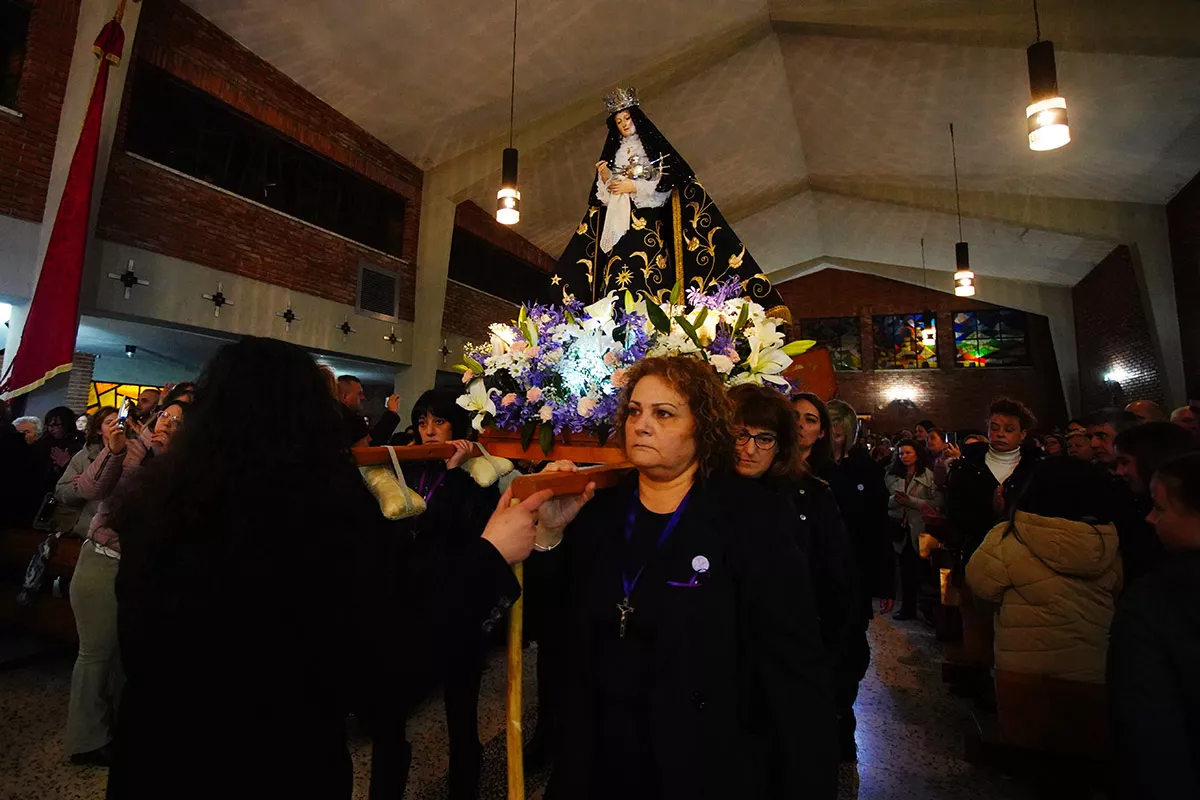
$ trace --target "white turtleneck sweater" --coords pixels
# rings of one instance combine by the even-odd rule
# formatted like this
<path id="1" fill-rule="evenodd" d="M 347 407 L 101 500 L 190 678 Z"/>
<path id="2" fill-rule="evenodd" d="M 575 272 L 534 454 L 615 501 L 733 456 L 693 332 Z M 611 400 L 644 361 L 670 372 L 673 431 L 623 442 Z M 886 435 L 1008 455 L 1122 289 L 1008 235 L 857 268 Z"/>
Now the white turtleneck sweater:
<path id="1" fill-rule="evenodd" d="M 1000 452 L 990 447 L 984 460 L 987 466 L 999 484 L 1003 484 L 1017 467 L 1021 457 L 1020 449 L 1018 448 L 1006 453 Z"/>

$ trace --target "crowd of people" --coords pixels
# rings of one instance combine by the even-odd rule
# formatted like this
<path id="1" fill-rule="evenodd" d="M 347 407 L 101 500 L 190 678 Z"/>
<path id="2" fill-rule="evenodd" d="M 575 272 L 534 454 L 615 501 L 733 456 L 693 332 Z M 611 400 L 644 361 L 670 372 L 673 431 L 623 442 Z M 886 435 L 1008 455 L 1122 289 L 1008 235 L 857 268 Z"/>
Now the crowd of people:
<path id="1" fill-rule="evenodd" d="M 395 395 L 374 427 L 363 418 L 363 382 L 319 368 L 303 350 L 275 340 L 249 338 L 221 349 L 198 382 L 143 394 L 134 408 L 101 408 L 83 420 L 67 409 L 0 424 L 5 463 L 24 465 L 3 482 L 10 525 L 41 516 L 45 496 L 74 514 L 59 529 L 85 539 L 69 590 L 81 644 L 72 677 L 65 749 L 73 762 L 110 766 L 109 797 L 247 795 L 349 797 L 352 774 L 344 733 L 347 713 L 361 717 L 373 736 L 371 798 L 401 798 L 412 758 L 404 720 L 434 684 L 444 686 L 452 799 L 477 797 L 482 763 L 477 710 L 483 664 L 521 590 L 509 566 L 525 560 L 528 636 L 538 642 L 539 715 L 527 762 L 553 765 L 547 798 L 834 797 L 840 765 L 857 760 L 855 701 L 871 660 L 867 628 L 877 612 L 912 622 L 953 596 L 966 664 L 980 689 L 995 670 L 1107 686 L 1116 751 L 1129 798 L 1200 796 L 1200 704 L 1192 677 L 1200 665 L 1200 618 L 1189 600 L 1200 580 L 1200 447 L 1192 408 L 1166 415 L 1152 402 L 1105 410 L 1038 436 L 1033 413 L 1020 401 L 1001 397 L 979 411 L 984 431 L 949 431 L 926 419 L 892 437 L 867 433 L 849 403 L 748 385 L 726 391 L 710 366 L 689 358 L 647 358 L 629 370 L 617 412 L 614 436 L 636 469 L 619 486 L 565 497 L 542 491 L 520 503 L 461 469 L 470 454 L 471 426 L 453 391 L 422 393 L 404 431 Z M 351 461 L 350 446 L 389 443 L 452 443 L 452 458 L 403 466 L 404 481 L 424 502 L 425 513 L 390 523 Z M 528 468 L 574 472 L 580 465 L 558 461 Z"/>

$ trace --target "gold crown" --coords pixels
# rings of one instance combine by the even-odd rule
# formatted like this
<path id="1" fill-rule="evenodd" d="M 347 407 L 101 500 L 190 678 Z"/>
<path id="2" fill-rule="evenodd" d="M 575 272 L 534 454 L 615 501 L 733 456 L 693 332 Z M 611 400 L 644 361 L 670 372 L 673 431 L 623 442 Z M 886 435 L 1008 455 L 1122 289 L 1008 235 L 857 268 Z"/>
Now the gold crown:
<path id="1" fill-rule="evenodd" d="M 631 87 L 625 88 L 618 87 L 612 92 L 605 94 L 603 99 L 608 112 L 610 115 L 639 104 L 638 96 L 636 88 Z"/>

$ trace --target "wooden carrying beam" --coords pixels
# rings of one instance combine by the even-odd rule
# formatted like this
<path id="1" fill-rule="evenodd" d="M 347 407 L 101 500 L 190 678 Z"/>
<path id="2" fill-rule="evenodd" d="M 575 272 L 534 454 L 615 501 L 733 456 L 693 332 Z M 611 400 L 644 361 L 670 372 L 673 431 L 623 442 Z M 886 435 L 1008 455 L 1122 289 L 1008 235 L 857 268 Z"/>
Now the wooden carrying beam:
<path id="1" fill-rule="evenodd" d="M 581 494 L 589 483 L 594 482 L 597 488 L 608 488 L 616 485 L 623 476 L 634 468 L 629 462 L 620 462 L 581 469 L 576 472 L 545 472 L 517 477 L 512 484 L 513 497 L 517 500 L 523 500 L 539 491 L 550 489 L 557 495 Z"/>
<path id="2" fill-rule="evenodd" d="M 398 446 L 393 448 L 396 452 L 397 460 L 401 462 L 450 459 L 456 452 L 455 446 L 448 444 Z M 352 453 L 358 466 L 390 465 L 392 462 L 388 447 L 354 447 Z M 473 445 L 469 457 L 477 457 L 483 454 Z"/>
<path id="3" fill-rule="evenodd" d="M 611 446 L 556 444 L 551 448 L 551 453 L 547 456 L 536 442 L 527 448 L 522 448 L 518 440 L 490 440 L 484 444 L 491 455 L 514 460 L 544 461 L 561 459 L 590 464 L 610 464 L 623 461 L 625 456 L 620 448 Z M 394 446 L 399 462 L 447 459 L 454 455 L 455 449 L 449 444 Z M 351 449 L 358 466 L 388 465 L 392 462 L 387 447 L 358 447 Z M 477 457 L 483 454 L 474 444 L 468 457 Z"/>

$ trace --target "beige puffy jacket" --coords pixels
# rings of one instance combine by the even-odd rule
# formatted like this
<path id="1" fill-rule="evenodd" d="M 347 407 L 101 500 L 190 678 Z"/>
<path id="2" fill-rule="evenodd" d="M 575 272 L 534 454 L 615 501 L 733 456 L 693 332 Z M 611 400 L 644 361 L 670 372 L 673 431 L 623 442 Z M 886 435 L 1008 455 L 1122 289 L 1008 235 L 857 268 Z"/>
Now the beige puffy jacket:
<path id="1" fill-rule="evenodd" d="M 1116 529 L 1111 525 L 1092 526 L 1086 523 L 1016 512 L 1016 531 L 1004 536 L 1008 522 L 993 527 L 968 563 L 965 577 L 972 592 L 981 599 L 1001 604 L 996 624 L 995 651 L 996 669 L 1104 684 L 1108 634 L 1123 576 Z"/>

